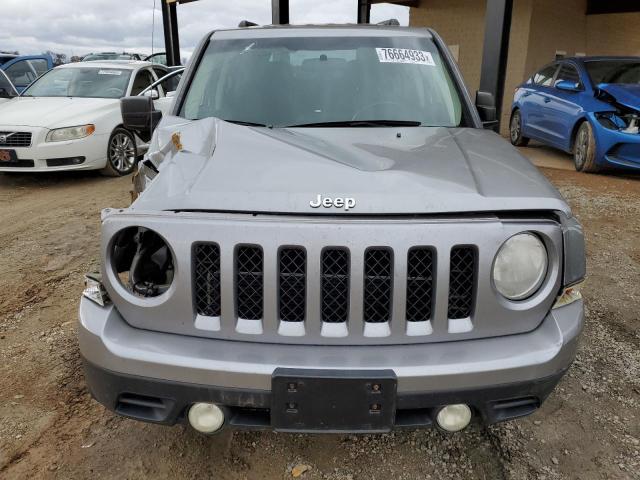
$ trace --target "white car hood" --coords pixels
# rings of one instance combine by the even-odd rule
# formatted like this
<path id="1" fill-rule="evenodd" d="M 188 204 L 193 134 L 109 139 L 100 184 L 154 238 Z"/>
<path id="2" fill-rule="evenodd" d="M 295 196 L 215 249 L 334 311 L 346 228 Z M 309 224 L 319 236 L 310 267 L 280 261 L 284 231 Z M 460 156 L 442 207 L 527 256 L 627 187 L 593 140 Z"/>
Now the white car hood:
<path id="1" fill-rule="evenodd" d="M 88 98 L 50 97 L 20 97 L 14 99 L 10 102 L 0 105 L 0 125 L 54 128 L 80 125 L 92 122 L 99 115 L 119 108 L 119 99 Z"/>

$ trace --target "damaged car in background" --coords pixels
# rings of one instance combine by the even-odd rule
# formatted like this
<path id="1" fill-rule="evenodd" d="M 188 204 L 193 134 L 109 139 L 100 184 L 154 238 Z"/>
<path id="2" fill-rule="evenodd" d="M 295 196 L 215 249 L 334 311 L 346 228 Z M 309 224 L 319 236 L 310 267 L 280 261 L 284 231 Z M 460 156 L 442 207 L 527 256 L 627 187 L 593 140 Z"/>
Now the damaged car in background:
<path id="1" fill-rule="evenodd" d="M 472 422 L 488 424 L 528 415 L 538 410 L 572 363 L 584 321 L 583 303 L 578 286 L 586 275 L 583 230 L 560 194 L 526 158 L 489 128 L 496 123 L 495 99 L 490 93 L 478 92 L 474 107 L 455 61 L 441 38 L 432 30 L 381 25 L 244 28 L 212 32 L 201 42 L 183 76 L 168 114 L 157 110 L 148 96 L 122 99 L 123 124 L 151 143 L 136 180 L 138 197 L 129 208 L 102 211 L 101 272 L 87 276 L 79 314 L 79 342 L 89 390 L 106 408 L 133 419 L 169 425 L 184 423 L 205 434 L 225 428 L 264 428 L 290 432 L 387 432 L 394 428 L 435 426 L 449 432 L 461 431 Z"/>
<path id="2" fill-rule="evenodd" d="M 577 57 L 558 61 L 544 67 L 516 89 L 512 110 L 510 126 L 510 139 L 514 145 L 525 146 L 531 138 L 573 154 L 576 170 L 586 172 L 595 172 L 605 169 L 619 169 L 640 171 L 640 57 Z"/>

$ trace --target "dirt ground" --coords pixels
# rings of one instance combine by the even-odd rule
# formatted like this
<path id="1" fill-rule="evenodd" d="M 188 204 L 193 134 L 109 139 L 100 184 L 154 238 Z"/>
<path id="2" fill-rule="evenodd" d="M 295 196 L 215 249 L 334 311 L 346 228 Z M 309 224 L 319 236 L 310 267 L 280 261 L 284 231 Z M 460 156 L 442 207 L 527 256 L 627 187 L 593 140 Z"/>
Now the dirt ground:
<path id="1" fill-rule="evenodd" d="M 83 274 L 98 265 L 100 208 L 128 206 L 130 178 L 108 179 L 90 173 L 37 176 L 0 174 L 0 479 L 47 478 L 72 479 L 122 478 L 265 479 L 292 478 L 291 468 L 301 463 L 310 466 L 303 479 L 559 479 L 640 479 L 640 178 L 588 175 L 549 169 L 543 171 L 568 199 L 587 231 L 589 276 L 582 291 L 587 299 L 587 323 L 575 364 L 542 409 L 531 417 L 487 428 L 474 427 L 460 434 L 446 436 L 434 430 L 404 431 L 382 436 L 320 436 L 235 432 L 204 438 L 183 427 L 166 428 L 115 417 L 91 399 L 84 386 L 75 327 Z"/>

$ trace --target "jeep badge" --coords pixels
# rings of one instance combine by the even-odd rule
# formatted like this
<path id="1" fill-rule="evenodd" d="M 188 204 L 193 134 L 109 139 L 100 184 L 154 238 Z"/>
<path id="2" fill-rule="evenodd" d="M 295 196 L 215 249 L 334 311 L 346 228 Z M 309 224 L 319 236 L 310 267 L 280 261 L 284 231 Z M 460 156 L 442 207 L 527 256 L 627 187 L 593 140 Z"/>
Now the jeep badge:
<path id="1" fill-rule="evenodd" d="M 318 194 L 315 202 L 311 200 L 309 204 L 312 208 L 318 208 L 320 207 L 329 208 L 333 207 L 338 208 L 344 208 L 345 211 L 348 211 L 356 206 L 356 199 L 349 197 L 341 198 L 343 197 L 337 197 L 333 199 L 329 197 L 322 197 L 322 195 Z"/>

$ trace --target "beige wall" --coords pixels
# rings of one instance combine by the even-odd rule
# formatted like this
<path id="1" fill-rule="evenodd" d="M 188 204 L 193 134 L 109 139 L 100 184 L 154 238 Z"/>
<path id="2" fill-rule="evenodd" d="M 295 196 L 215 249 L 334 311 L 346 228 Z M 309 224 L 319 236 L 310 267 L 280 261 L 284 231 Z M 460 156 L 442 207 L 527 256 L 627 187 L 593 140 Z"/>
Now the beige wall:
<path id="1" fill-rule="evenodd" d="M 507 133 L 513 91 L 516 86 L 545 64 L 554 60 L 557 51 L 565 51 L 569 57 L 581 52 L 590 55 L 640 55 L 640 13 L 615 14 L 586 16 L 586 0 L 514 0 L 514 4 L 502 121 L 502 132 Z M 479 86 L 483 43 L 486 0 L 421 0 L 418 7 L 411 8 L 410 25 L 433 27 L 443 38 L 448 45 L 459 45 L 459 64 L 472 97 Z"/>
<path id="2" fill-rule="evenodd" d="M 586 46 L 588 55 L 633 55 L 640 56 L 640 13 L 627 13 L 624 14 L 591 15 L 587 17 L 587 32 Z"/>
<path id="3" fill-rule="evenodd" d="M 542 66 L 554 60 L 556 51 L 565 51 L 569 57 L 579 52 L 586 52 L 586 0 L 535 0 L 532 12 L 528 48 L 526 52 L 526 66 L 523 80 Z"/>
<path id="4" fill-rule="evenodd" d="M 421 0 L 419 7 L 410 9 L 410 26 L 424 26 L 433 27 L 443 38 L 448 45 L 459 45 L 459 64 L 468 87 L 472 93 L 478 89 L 480 77 L 480 69 L 482 57 L 482 49 L 484 30 L 484 13 L 486 6 L 486 0 Z"/>

